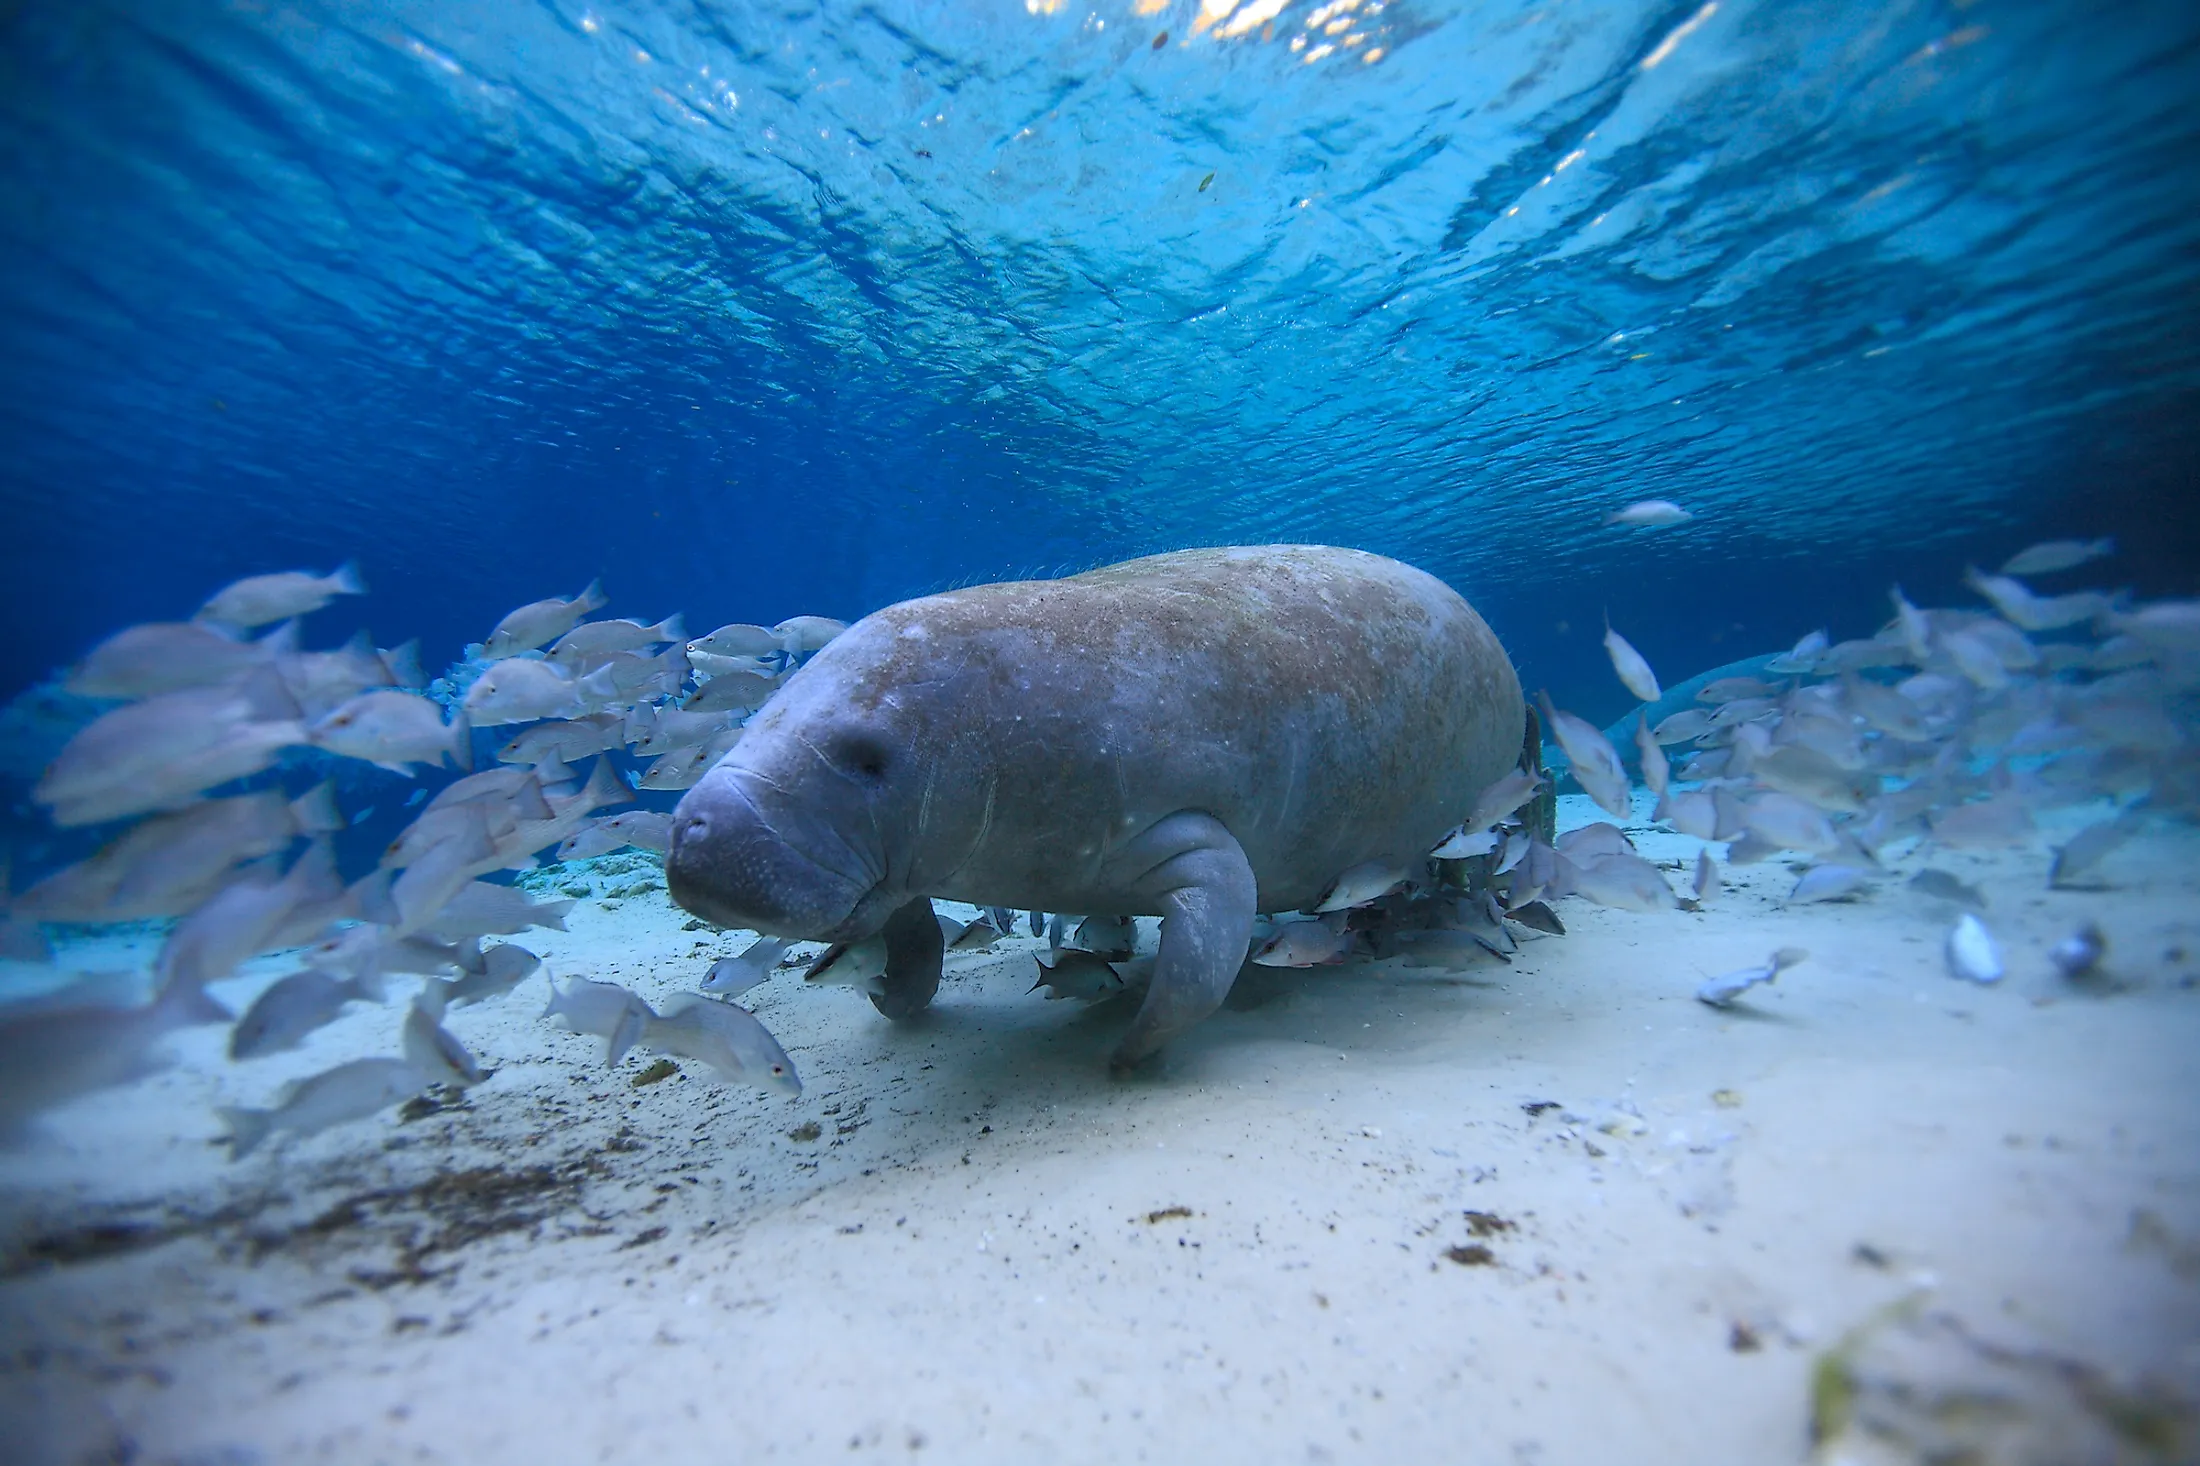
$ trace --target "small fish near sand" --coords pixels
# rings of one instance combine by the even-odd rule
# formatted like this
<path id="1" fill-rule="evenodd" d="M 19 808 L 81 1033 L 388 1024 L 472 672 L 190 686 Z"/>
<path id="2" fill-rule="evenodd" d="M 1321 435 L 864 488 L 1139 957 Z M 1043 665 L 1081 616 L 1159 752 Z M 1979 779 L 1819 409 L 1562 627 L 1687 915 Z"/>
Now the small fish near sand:
<path id="1" fill-rule="evenodd" d="M 642 1045 L 706 1065 L 722 1082 L 755 1086 L 793 1099 L 801 1094 L 801 1082 L 787 1053 L 754 1014 L 734 1003 L 715 1001 L 696 993 L 674 993 L 665 1000 L 663 1013 L 643 1025 Z"/>
<path id="2" fill-rule="evenodd" d="M 1699 986 L 1695 994 L 1697 1000 L 1711 1007 L 1725 1008 L 1754 986 L 1774 982 L 1781 973 L 1807 959 L 1807 952 L 1798 948 L 1781 948 L 1773 953 L 1765 965 L 1740 970 L 1709 979 Z"/>
<path id="3" fill-rule="evenodd" d="M 1670 527 L 1691 521 L 1695 517 L 1677 504 L 1670 501 L 1653 499 L 1635 502 L 1611 513 L 1605 520 L 1606 527 L 1654 528 Z"/>
<path id="4" fill-rule="evenodd" d="M 990 915 L 981 915 L 967 925 L 960 927 L 954 936 L 947 941 L 947 950 L 951 952 L 982 952 L 990 949 L 1002 939 L 1004 932 Z"/>
<path id="5" fill-rule="evenodd" d="M 549 980 L 552 996 L 541 1017 L 560 1020 L 573 1032 L 605 1038 L 605 1064 L 616 1064 L 641 1037 L 646 1023 L 656 1015 L 645 1001 L 621 985 L 581 978 L 572 979 L 562 989 L 554 977 Z"/>
<path id="6" fill-rule="evenodd" d="M 1047 1000 L 1077 999 L 1091 1003 L 1126 990 L 1128 983 L 1112 964 L 1099 954 L 1065 947 L 1051 964 L 1034 957 L 1039 975 L 1030 991 L 1047 988 Z"/>
<path id="7" fill-rule="evenodd" d="M 884 937 L 872 937 L 852 944 L 842 943 L 829 946 L 804 973 L 804 983 L 820 986 L 850 986 L 874 995 L 883 994 L 887 959 L 887 949 Z"/>
<path id="8" fill-rule="evenodd" d="M 1268 939 L 1257 947 L 1248 959 L 1256 965 L 1300 968 L 1341 963 L 1354 951 L 1359 941 L 1359 934 L 1343 926 L 1317 920 L 1303 920 L 1282 923 Z"/>
<path id="9" fill-rule="evenodd" d="M 232 1159 L 237 1161 L 257 1148 L 271 1135 L 279 1132 L 303 1138 L 348 1121 L 367 1118 L 421 1092 L 432 1083 L 404 1059 L 374 1057 L 358 1059 L 284 1087 L 271 1108 L 221 1107 L 217 1112 L 227 1127 Z"/>
<path id="10" fill-rule="evenodd" d="M 1380 861 L 1370 861 L 1350 868 L 1338 875 L 1312 908 L 1316 914 L 1326 914 L 1375 901 L 1404 882 L 1407 874 L 1403 868 Z"/>
<path id="11" fill-rule="evenodd" d="M 234 1060 L 256 1058 L 297 1048 L 313 1031 L 335 1020 L 348 1003 L 379 1003 L 384 996 L 374 978 L 339 978 L 311 967 L 278 980 L 263 991 L 232 1027 L 227 1053 Z"/>
<path id="12" fill-rule="evenodd" d="M 483 950 L 481 970 L 466 972 L 450 983 L 446 999 L 447 1006 L 456 1007 L 499 999 L 507 996 L 542 966 L 541 958 L 531 950 L 512 943 L 500 943 Z"/>
<path id="13" fill-rule="evenodd" d="M 1907 883 L 1910 888 L 1932 898 L 1949 901 L 1983 911 L 1987 903 L 1984 895 L 1978 888 L 1963 881 L 1952 873 L 1938 868 L 1927 867 L 1913 874 Z"/>
<path id="14" fill-rule="evenodd" d="M 1839 862 L 1823 862 L 1813 866 L 1802 875 L 1791 890 L 1787 899 L 1791 903 L 1847 902 L 1870 887 L 1876 873 L 1864 868 Z"/>
<path id="15" fill-rule="evenodd" d="M 768 980 L 786 952 L 789 944 L 778 938 L 763 938 L 740 953 L 714 962 L 700 985 L 702 992 L 729 998 L 749 990 Z"/>
<path id="16" fill-rule="evenodd" d="M 1985 926 L 1976 915 L 1966 912 L 1960 916 L 1947 935 L 1943 953 L 1951 975 L 1982 985 L 1998 983 L 2005 974 L 2006 969 L 1998 946 Z"/>

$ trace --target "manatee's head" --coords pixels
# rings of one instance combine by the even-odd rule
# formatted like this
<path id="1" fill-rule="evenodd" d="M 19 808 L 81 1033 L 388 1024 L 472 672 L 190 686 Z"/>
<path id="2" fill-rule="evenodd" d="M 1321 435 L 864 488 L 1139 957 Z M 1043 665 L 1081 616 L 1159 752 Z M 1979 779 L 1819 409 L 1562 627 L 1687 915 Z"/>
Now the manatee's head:
<path id="1" fill-rule="evenodd" d="M 873 934 L 912 893 L 913 840 L 922 840 L 928 789 L 939 779 L 936 680 L 926 678 L 906 623 L 893 623 L 890 610 L 850 628 L 797 673 L 750 722 L 737 745 L 683 797 L 675 812 L 666 864 L 668 891 L 681 906 L 711 922 L 791 938 L 846 942 Z"/>

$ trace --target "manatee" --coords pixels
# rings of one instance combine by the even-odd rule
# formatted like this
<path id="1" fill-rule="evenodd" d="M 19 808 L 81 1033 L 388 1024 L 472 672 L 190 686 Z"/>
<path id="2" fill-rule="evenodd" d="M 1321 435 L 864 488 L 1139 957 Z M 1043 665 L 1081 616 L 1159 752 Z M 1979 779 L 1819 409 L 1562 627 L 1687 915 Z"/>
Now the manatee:
<path id="1" fill-rule="evenodd" d="M 1218 1008 L 1245 960 L 1255 913 L 1307 908 L 1348 868 L 1380 859 L 1416 870 L 1484 788 L 1520 759 L 1526 715 L 1516 672 L 1490 628 L 1460 596 L 1429 574 L 1377 555 L 1338 548 L 1286 545 L 1189 550 L 1134 560 L 1058 580 L 995 583 L 902 602 L 859 620 L 793 675 L 675 810 L 666 870 L 671 897 L 708 922 L 789 938 L 843 942 L 884 935 L 888 969 L 873 1002 L 891 1019 L 909 1019 L 929 1005 L 939 982 L 943 941 L 930 898 L 1039 910 L 1164 918 L 1153 981 L 1113 1061 L 1133 1065 Z"/>

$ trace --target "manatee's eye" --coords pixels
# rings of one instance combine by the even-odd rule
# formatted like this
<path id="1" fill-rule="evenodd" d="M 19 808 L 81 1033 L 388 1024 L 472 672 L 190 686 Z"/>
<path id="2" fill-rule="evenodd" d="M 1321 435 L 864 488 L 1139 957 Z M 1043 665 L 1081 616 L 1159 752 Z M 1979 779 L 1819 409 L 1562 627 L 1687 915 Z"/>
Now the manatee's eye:
<path id="1" fill-rule="evenodd" d="M 884 778 L 888 770 L 888 752 L 879 741 L 866 735 L 856 734 L 843 738 L 835 749 L 836 760 L 842 768 L 867 781 L 875 782 Z"/>

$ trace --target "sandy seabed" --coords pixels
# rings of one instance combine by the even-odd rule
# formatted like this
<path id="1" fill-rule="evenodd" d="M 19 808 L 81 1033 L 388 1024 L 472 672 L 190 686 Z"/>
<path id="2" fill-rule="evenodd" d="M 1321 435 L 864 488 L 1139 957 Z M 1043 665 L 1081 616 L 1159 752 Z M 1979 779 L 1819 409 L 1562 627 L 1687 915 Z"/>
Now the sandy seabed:
<path id="1" fill-rule="evenodd" d="M 1110 1079 L 1104 1059 L 1130 1012 L 1032 996 L 1032 939 L 957 958 L 927 1019 L 896 1029 L 851 990 L 807 991 L 787 972 L 746 996 L 801 1069 L 799 1101 L 719 1086 L 696 1068 L 637 1087 L 657 1056 L 639 1049 L 608 1069 L 599 1042 L 542 1023 L 543 980 L 449 1020 L 494 1075 L 447 1109 L 358 1123 L 230 1163 L 212 1106 L 266 1102 L 282 1081 L 396 1046 L 402 1006 L 353 1010 L 294 1054 L 231 1066 L 218 1028 L 177 1035 L 173 1069 L 52 1113 L 34 1145 L 1 1161 L 0 1401 L 10 1461 L 362 1462 L 863 1460 L 1615 1463 L 2168 1462 L 2200 1458 L 2200 834 L 2160 828 L 2110 856 L 2099 892 L 2045 889 L 2046 850 L 2098 810 L 2060 811 L 2031 850 L 1914 855 L 1861 901 L 1790 908 L 1786 864 L 1743 867 L 1706 911 L 1644 916 L 1561 902 L 1568 936 L 1525 940 L 1512 963 L 1247 971 L 1227 1007 L 1137 1078 Z M 656 891 L 579 904 L 566 932 L 521 935 L 561 975 L 614 979 L 659 1002 L 748 938 L 698 929 Z M 1950 977 L 1941 944 L 1957 909 L 1901 882 L 1928 861 L 1981 886 L 2010 974 L 1992 988 Z M 1811 958 L 1724 1012 L 1692 998 L 1704 977 L 1759 963 L 1781 945 Z M 2104 976 L 2072 985 L 2044 954 L 2086 919 L 2110 936 Z M 214 991 L 236 1008 L 288 964 L 270 959 Z M 1646 856 L 1692 863 L 1697 841 L 1648 832 Z M 131 954 L 91 942 L 63 955 L 88 970 Z"/>

